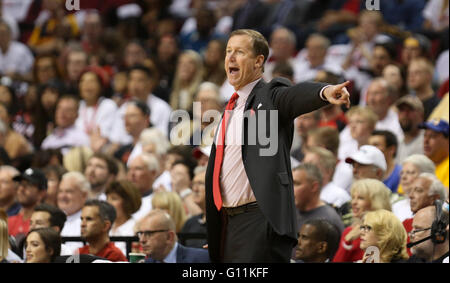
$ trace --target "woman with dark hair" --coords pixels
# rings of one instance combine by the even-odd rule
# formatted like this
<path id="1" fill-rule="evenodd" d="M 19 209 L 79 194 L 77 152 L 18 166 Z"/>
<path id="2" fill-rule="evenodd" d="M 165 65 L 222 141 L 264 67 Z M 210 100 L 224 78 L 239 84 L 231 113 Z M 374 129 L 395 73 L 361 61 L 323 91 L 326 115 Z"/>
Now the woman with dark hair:
<path id="1" fill-rule="evenodd" d="M 138 219 L 134 219 L 131 215 L 138 211 L 141 205 L 141 194 L 138 188 L 132 183 L 125 180 L 112 182 L 105 191 L 107 198 L 107 202 L 111 204 L 116 210 L 116 219 L 113 224 L 109 233 L 110 236 L 135 236 L 134 227 Z M 116 243 L 116 246 L 126 255 L 126 247 L 125 243 Z"/>
<path id="2" fill-rule="evenodd" d="M 35 148 L 40 148 L 41 143 L 45 138 L 52 130 L 54 126 L 54 117 L 56 109 L 56 105 L 59 98 L 62 94 L 64 90 L 62 85 L 59 81 L 54 79 L 50 79 L 50 80 L 43 84 L 39 85 L 37 90 L 38 98 L 35 106 L 33 112 L 32 118 L 32 122 L 34 126 L 34 131 L 32 140 Z"/>
<path id="3" fill-rule="evenodd" d="M 27 236 L 25 241 L 26 263 L 50 263 L 55 261 L 56 257 L 60 255 L 61 247 L 61 237 L 54 229 L 50 228 L 38 228 L 30 231 Z"/>
<path id="4" fill-rule="evenodd" d="M 109 98 L 105 98 L 105 90 L 109 88 L 109 84 L 106 72 L 102 68 L 90 66 L 81 74 L 79 82 L 79 94 L 82 99 L 80 102 L 78 113 L 78 117 L 75 123 L 76 127 L 84 131 L 87 135 L 98 134 L 104 137 L 107 137 L 112 128 L 117 106 L 115 102 Z"/>

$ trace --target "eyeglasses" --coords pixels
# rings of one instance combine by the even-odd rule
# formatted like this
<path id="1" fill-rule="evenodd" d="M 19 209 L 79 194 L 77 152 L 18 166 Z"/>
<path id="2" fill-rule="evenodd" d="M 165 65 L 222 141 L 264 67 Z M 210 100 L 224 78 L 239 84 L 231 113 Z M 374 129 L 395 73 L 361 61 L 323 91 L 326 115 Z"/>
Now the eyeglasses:
<path id="1" fill-rule="evenodd" d="M 137 237 L 139 237 L 139 238 L 143 236 L 150 237 L 154 234 L 157 233 L 162 232 L 166 232 L 170 230 L 166 229 L 164 230 L 154 230 L 140 231 L 136 232 Z"/>
<path id="2" fill-rule="evenodd" d="M 410 238 L 414 237 L 416 233 L 426 231 L 431 229 L 431 227 L 428 228 L 420 229 L 413 230 L 408 233 L 408 235 Z"/>
<path id="3" fill-rule="evenodd" d="M 360 225 L 360 232 L 366 232 L 366 233 L 371 231 L 372 229 L 372 227 L 368 225 Z"/>

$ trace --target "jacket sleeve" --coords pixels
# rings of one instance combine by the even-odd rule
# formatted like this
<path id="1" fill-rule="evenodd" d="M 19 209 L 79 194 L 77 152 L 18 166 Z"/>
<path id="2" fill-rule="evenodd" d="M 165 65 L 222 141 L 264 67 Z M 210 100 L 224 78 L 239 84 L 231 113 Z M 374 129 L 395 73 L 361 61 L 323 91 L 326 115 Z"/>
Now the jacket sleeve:
<path id="1" fill-rule="evenodd" d="M 280 113 L 280 117 L 284 120 L 291 121 L 301 115 L 318 109 L 329 104 L 329 103 L 321 99 L 319 95 L 320 92 L 327 84 L 312 82 L 305 82 L 290 86 L 284 79 L 273 79 L 269 86 L 271 90 L 272 98 L 275 107 Z"/>

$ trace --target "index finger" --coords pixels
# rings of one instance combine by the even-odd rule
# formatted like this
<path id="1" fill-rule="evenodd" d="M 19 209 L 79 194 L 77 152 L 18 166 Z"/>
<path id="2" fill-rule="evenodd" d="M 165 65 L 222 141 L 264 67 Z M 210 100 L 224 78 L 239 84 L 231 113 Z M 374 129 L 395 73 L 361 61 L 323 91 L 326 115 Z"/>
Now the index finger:
<path id="1" fill-rule="evenodd" d="M 346 81 L 346 82 L 339 84 L 336 86 L 340 89 L 344 89 L 343 88 L 348 86 L 348 84 L 349 86 L 351 82 L 350 81 Z"/>

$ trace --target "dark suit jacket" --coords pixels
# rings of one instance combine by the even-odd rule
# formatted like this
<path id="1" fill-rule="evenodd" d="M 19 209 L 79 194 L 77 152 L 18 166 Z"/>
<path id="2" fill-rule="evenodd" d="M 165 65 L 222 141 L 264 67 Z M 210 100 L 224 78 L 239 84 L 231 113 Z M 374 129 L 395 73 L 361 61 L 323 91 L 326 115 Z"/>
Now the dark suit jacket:
<path id="1" fill-rule="evenodd" d="M 176 253 L 176 262 L 179 263 L 208 263 L 210 262 L 209 257 L 208 250 L 201 248 L 194 248 L 186 247 L 178 243 L 178 245 Z M 155 263 L 160 262 L 148 257 L 145 262 L 148 263 Z"/>
<path id="2" fill-rule="evenodd" d="M 289 155 L 293 137 L 293 122 L 295 118 L 302 114 L 310 112 L 328 104 L 319 97 L 319 92 L 326 84 L 307 82 L 291 86 L 288 80 L 277 78 L 268 83 L 261 80 L 257 83 L 247 99 L 244 111 L 250 110 L 257 119 L 263 110 L 278 110 L 278 127 L 277 136 L 278 148 L 274 156 L 262 156 L 260 150 L 269 147 L 260 144 L 257 139 L 256 145 L 248 144 L 247 134 L 249 129 L 248 119 L 243 120 L 243 129 L 244 143 L 242 147 L 242 158 L 246 173 L 260 209 L 275 231 L 280 235 L 286 236 L 292 240 L 293 247 L 297 242 L 297 237 L 296 216 L 293 191 L 293 181 Z M 213 188 L 212 184 L 216 147 L 213 143 L 206 174 L 206 211 L 209 253 L 213 262 L 220 261 L 220 255 L 221 231 L 222 227 L 220 214 L 215 207 L 212 192 Z M 269 126 L 270 123 L 266 123 L 265 133 L 261 133 L 268 138 L 270 131 L 275 131 L 276 125 Z M 254 130 L 259 128 L 250 124 L 250 128 Z M 271 115 L 267 112 L 266 119 Z"/>

